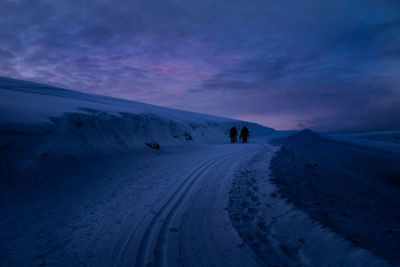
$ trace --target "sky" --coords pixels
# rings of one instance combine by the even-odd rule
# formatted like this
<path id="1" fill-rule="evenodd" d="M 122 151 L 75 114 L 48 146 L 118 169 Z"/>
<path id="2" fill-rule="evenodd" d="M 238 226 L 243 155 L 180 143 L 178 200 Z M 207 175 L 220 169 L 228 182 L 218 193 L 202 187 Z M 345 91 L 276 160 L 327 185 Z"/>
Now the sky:
<path id="1" fill-rule="evenodd" d="M 400 0 L 340 0 L 332 1 L 310 0 L 200 0 L 83 0 L 0 0 L 0 76 L 41 82 L 88 93 L 107 95 L 158 105 L 251 121 L 282 130 L 308 128 L 325 132 L 352 132 L 400 129 Z"/>

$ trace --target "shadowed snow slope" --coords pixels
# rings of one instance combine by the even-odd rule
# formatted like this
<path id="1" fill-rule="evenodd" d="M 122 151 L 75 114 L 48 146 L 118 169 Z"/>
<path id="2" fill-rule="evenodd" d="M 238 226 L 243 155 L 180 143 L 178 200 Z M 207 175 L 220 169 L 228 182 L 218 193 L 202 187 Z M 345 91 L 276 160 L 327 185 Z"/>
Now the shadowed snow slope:
<path id="1" fill-rule="evenodd" d="M 27 171 L 36 169 L 41 164 L 52 162 L 64 163 L 71 161 L 80 161 L 101 156 L 131 151 L 146 148 L 146 144 L 160 144 L 161 150 L 165 146 L 171 146 L 196 144 L 223 143 L 227 142 L 229 129 L 233 126 L 240 127 L 246 125 L 252 134 L 253 140 L 272 132 L 272 129 L 256 124 L 208 115 L 178 110 L 114 98 L 102 96 L 86 94 L 64 89 L 30 82 L 4 78 L 0 78 L 0 167 L 1 173 L 0 182 L 7 182 Z"/>
<path id="2" fill-rule="evenodd" d="M 313 218 L 359 247 L 366 249 L 398 267 L 400 263 L 400 230 L 399 226 L 400 218 L 400 168 L 399 163 L 400 155 L 398 146 L 387 133 L 377 133 L 361 135 L 319 135 L 310 131 L 303 131 L 280 141 L 283 145 L 271 161 L 272 180 L 278 188 L 281 195 L 292 202 L 296 207 L 303 210 Z M 364 136 L 381 140 L 391 140 L 386 142 L 364 142 Z"/>

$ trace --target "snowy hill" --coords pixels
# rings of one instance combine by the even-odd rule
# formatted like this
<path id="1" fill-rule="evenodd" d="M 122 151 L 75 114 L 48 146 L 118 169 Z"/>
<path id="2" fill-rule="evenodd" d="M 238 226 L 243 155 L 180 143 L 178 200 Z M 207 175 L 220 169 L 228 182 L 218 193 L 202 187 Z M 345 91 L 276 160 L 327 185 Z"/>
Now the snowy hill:
<path id="1" fill-rule="evenodd" d="M 101 156 L 132 151 L 146 148 L 146 144 L 159 144 L 161 147 L 211 143 L 223 143 L 228 141 L 228 130 L 233 126 L 241 127 L 245 125 L 250 129 L 253 140 L 273 132 L 273 129 L 256 124 L 208 115 L 178 110 L 114 98 L 87 94 L 46 85 L 0 77 L 0 130 L 1 134 L 0 147 L 0 168 L 2 175 L 0 182 L 20 172 L 36 168 L 39 164 L 51 162 L 63 162 L 67 160 L 84 160 Z"/>

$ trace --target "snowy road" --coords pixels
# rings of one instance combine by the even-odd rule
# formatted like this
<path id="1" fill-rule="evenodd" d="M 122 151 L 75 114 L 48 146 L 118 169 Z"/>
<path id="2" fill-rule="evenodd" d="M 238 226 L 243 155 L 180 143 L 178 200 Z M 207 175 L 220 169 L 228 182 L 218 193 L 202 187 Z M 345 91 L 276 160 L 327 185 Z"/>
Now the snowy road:
<path id="1" fill-rule="evenodd" d="M 251 266 L 255 258 L 248 250 L 238 247 L 241 243 L 232 226 L 225 210 L 228 199 L 228 192 L 232 179 L 231 171 L 237 161 L 252 154 L 257 149 L 256 145 L 248 147 L 243 146 L 226 147 L 215 156 L 202 162 L 196 169 L 174 188 L 173 193 L 167 197 L 166 201 L 162 201 L 162 206 L 149 216 L 145 214 L 148 218 L 141 221 L 139 226 L 143 231 L 132 239 L 134 245 L 122 263 L 128 264 L 132 259 L 132 255 L 136 254 L 136 266 L 145 266 L 149 263 L 154 263 L 158 266 L 174 266 L 181 264 L 188 266 L 200 265 L 205 266 Z"/>
<path id="2" fill-rule="evenodd" d="M 66 173 L 64 178 L 58 180 L 63 182 L 46 185 L 30 192 L 20 192 L 25 196 L 24 200 L 17 203 L 11 202 L 2 209 L 1 229 L 8 229 L 1 232 L 1 240 L 7 240 L 0 245 L 0 259 L 5 265 L 34 266 L 41 264 L 79 266 L 146 266 L 152 264 L 159 266 L 174 266 L 178 265 L 193 266 L 250 266 L 259 264 L 254 253 L 244 245 L 232 225 L 226 211 L 230 186 L 235 168 L 241 162 L 251 157 L 262 149 L 262 145 L 215 145 L 163 153 L 148 151 L 138 155 L 129 155 L 105 159 Z M 22 244 L 30 244 L 28 248 Z"/>
<path id="3" fill-rule="evenodd" d="M 106 158 L 64 173 L 39 187 L 32 186 L 30 190 L 10 190 L 18 201 L 12 201 L 12 197 L 2 199 L 0 213 L 0 266 L 224 266 L 261 266 L 270 265 L 301 266 L 385 266 L 389 264 L 377 258 L 370 252 L 354 247 L 351 243 L 314 221 L 306 214 L 277 196 L 275 187 L 268 179 L 268 165 L 276 148 L 264 144 L 227 144 L 171 148 L 161 151 L 147 150 L 122 156 Z M 236 222 L 234 227 L 231 218 Z"/>

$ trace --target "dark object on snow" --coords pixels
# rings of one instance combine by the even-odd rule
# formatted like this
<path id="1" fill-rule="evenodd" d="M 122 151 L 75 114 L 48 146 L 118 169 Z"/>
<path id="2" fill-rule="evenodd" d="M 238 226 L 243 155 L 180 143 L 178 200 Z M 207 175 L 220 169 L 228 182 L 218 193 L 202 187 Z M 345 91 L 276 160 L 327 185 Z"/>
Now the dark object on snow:
<path id="1" fill-rule="evenodd" d="M 153 148 L 159 150 L 160 150 L 160 146 L 157 142 L 156 144 L 153 144 Z"/>
<path id="2" fill-rule="evenodd" d="M 157 143 L 152 144 L 150 143 L 146 143 L 146 147 L 147 145 L 150 149 L 151 148 L 155 149 L 160 150 L 160 145 Z"/>
<path id="3" fill-rule="evenodd" d="M 184 136 L 185 136 L 187 141 L 193 140 L 192 136 L 188 133 L 185 133 Z"/>
<path id="4" fill-rule="evenodd" d="M 237 141 L 237 135 L 238 131 L 237 131 L 236 127 L 232 127 L 230 130 L 230 133 L 231 143 L 236 143 Z"/>
<path id="5" fill-rule="evenodd" d="M 76 121 L 74 124 L 75 126 L 79 128 L 83 126 L 83 123 L 80 121 Z"/>
<path id="6" fill-rule="evenodd" d="M 248 128 L 245 126 L 244 126 L 241 131 L 240 138 L 241 138 L 243 143 L 246 143 L 247 142 L 247 138 L 250 136 Z"/>

